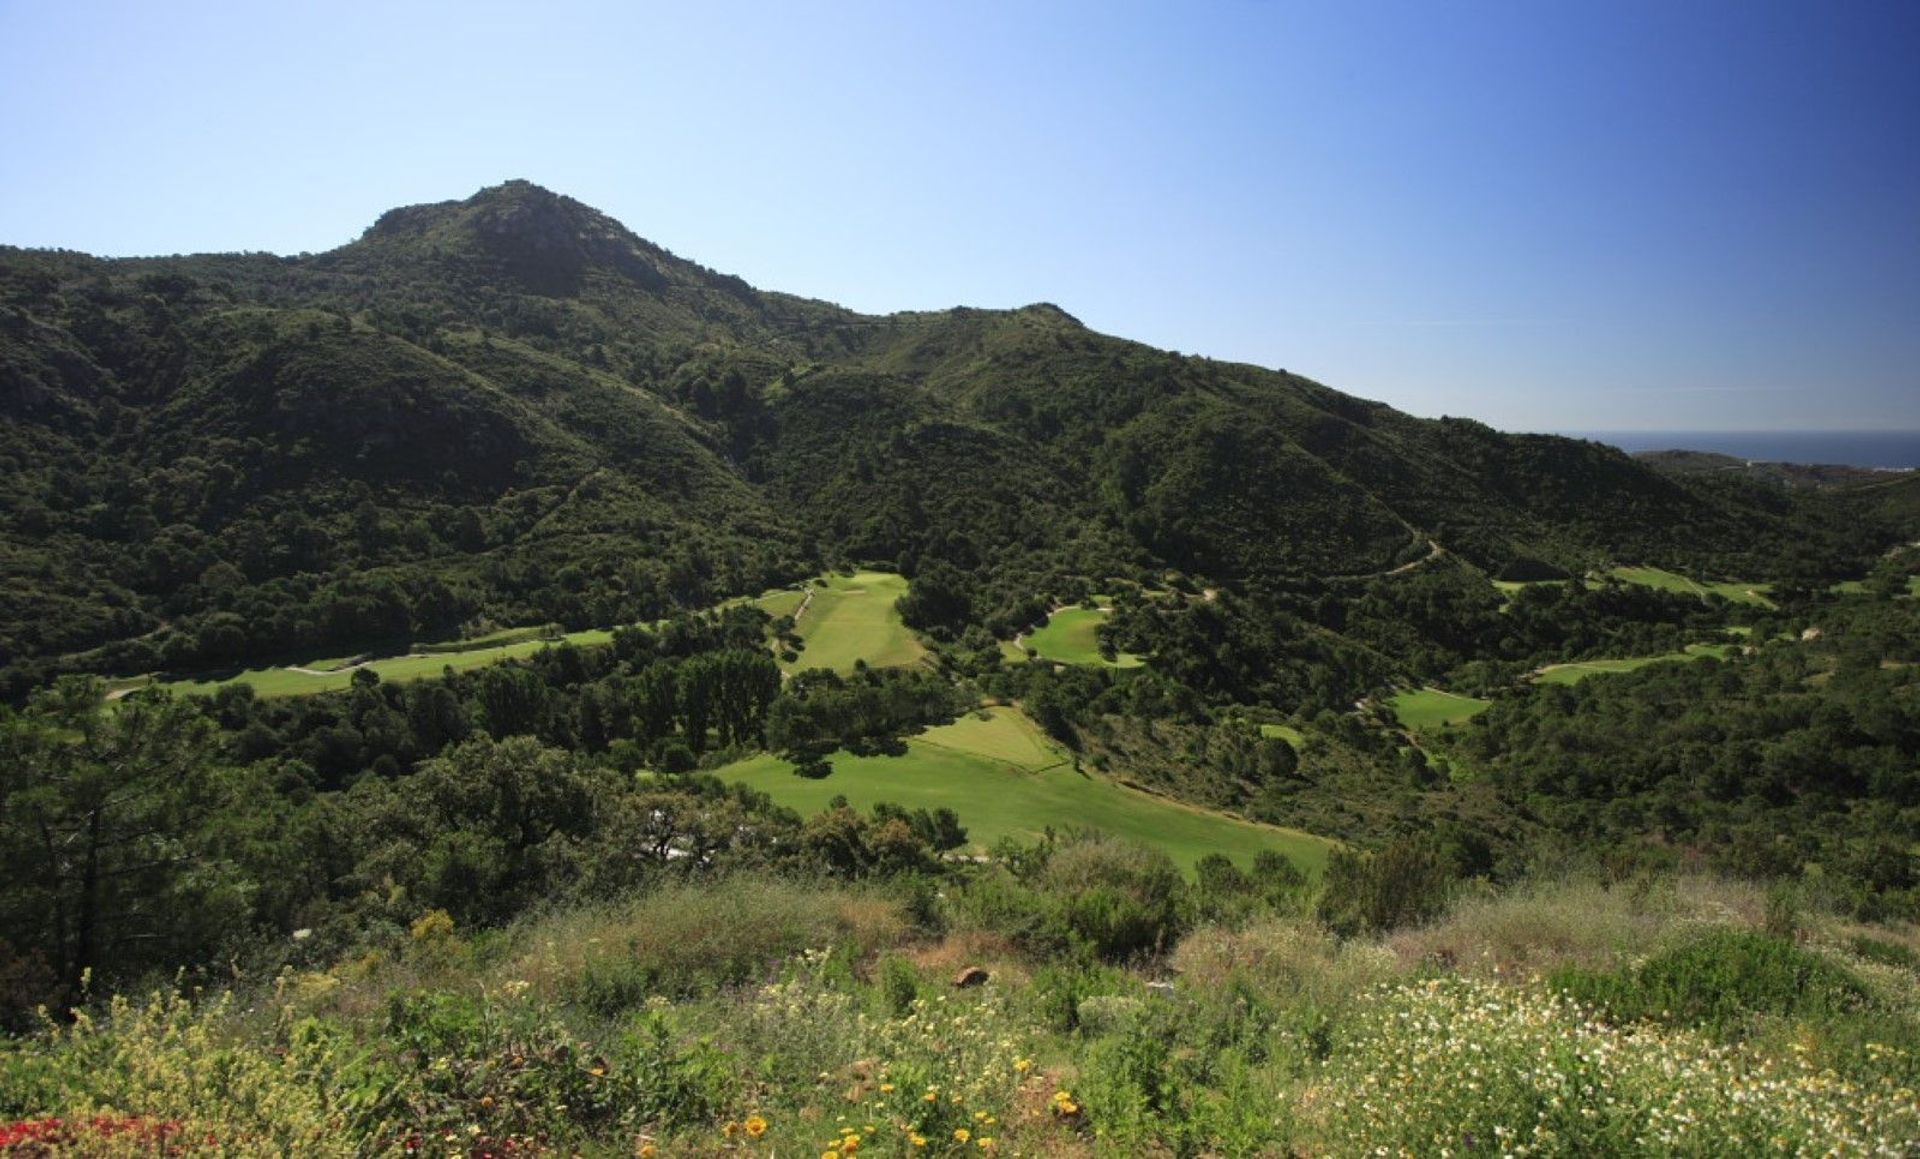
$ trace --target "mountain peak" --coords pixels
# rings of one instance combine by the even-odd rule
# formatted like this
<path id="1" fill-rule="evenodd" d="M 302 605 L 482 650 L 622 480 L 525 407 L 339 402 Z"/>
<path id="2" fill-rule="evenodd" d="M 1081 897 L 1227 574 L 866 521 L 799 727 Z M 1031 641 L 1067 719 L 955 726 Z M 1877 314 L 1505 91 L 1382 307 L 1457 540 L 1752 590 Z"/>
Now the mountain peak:
<path id="1" fill-rule="evenodd" d="M 616 220 L 583 203 L 521 178 L 481 189 L 467 199 L 396 208 L 383 214 L 349 250 L 357 255 L 397 251 L 476 262 L 537 295 L 568 296 L 578 293 L 589 272 L 604 271 L 657 291 L 675 283 L 704 281 L 713 276 L 635 235 Z"/>

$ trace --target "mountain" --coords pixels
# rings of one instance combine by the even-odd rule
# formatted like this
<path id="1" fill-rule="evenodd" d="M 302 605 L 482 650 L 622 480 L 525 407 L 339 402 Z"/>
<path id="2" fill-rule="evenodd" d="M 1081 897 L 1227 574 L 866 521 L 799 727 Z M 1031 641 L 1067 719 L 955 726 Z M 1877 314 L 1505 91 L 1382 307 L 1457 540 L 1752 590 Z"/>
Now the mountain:
<path id="1" fill-rule="evenodd" d="M 1183 356 L 1093 332 L 1056 306 L 871 315 L 756 288 L 677 257 L 582 203 L 517 180 L 457 201 L 390 210 L 353 243 L 310 257 L 235 254 L 108 261 L 68 252 L 0 249 L 0 661 L 12 695 L 62 668 L 121 672 L 238 663 L 298 649 L 366 647 L 481 623 L 607 624 L 647 618 L 854 561 L 952 569 L 979 621 L 1009 635 L 1068 577 L 1156 577 L 1172 571 L 1247 597 L 1300 600 L 1429 564 L 1496 575 L 1575 572 L 1607 562 L 1655 563 L 1747 578 L 1865 558 L 1888 540 L 1876 521 L 1808 520 L 1788 495 L 1657 472 L 1600 443 L 1501 433 L 1467 419 L 1417 419 L 1286 372 Z"/>

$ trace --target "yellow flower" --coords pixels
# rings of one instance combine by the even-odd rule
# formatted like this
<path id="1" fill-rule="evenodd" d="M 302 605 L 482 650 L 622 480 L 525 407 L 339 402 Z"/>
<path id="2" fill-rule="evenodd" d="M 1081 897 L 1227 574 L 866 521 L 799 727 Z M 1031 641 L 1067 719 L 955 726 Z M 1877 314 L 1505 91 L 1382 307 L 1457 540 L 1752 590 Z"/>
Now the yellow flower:
<path id="1" fill-rule="evenodd" d="M 927 1146 L 928 1141 L 926 1137 L 916 1133 L 909 1136 L 909 1140 L 912 1146 L 916 1148 L 923 1148 Z"/>
<path id="2" fill-rule="evenodd" d="M 734 1121 L 728 1121 L 722 1128 L 723 1136 L 728 1139 L 732 1139 L 739 1131 L 740 1127 L 738 1123 Z"/>
<path id="3" fill-rule="evenodd" d="M 830 1149 L 822 1152 L 820 1159 L 841 1159 L 839 1153 L 834 1150 Z"/>
<path id="4" fill-rule="evenodd" d="M 986 1122 L 990 1117 L 987 1111 L 981 1110 L 974 1113 L 973 1118 L 978 1122 Z"/>
<path id="5" fill-rule="evenodd" d="M 930 1090 L 923 1096 L 923 1101 L 929 1103 L 934 1103 L 938 1101 L 938 1095 L 936 1091 Z"/>
<path id="6" fill-rule="evenodd" d="M 595 1067 L 590 1069 L 589 1074 L 595 1077 L 604 1077 L 606 1070 L 602 1067 Z"/>
<path id="7" fill-rule="evenodd" d="M 651 1143 L 643 1143 L 636 1151 L 637 1159 L 654 1159 L 658 1154 L 657 1147 Z"/>
<path id="8" fill-rule="evenodd" d="M 855 1153 L 859 1149 L 861 1138 L 858 1134 L 849 1134 L 840 1142 L 840 1147 L 843 1152 L 849 1155 Z"/>
<path id="9" fill-rule="evenodd" d="M 982 1151 L 989 1152 L 997 1151 L 997 1145 L 995 1140 L 990 1137 L 981 1137 L 975 1142 Z"/>
<path id="10" fill-rule="evenodd" d="M 895 1084 L 888 1082 L 890 1083 L 882 1083 L 879 1088 L 882 1093 L 891 1093 L 896 1089 Z"/>
<path id="11" fill-rule="evenodd" d="M 967 1128 L 962 1127 L 954 1130 L 953 1134 L 953 1138 L 957 1143 L 964 1144 L 970 1140 L 971 1134 Z"/>
<path id="12" fill-rule="evenodd" d="M 1025 1074 L 1032 1070 L 1034 1064 L 1030 1058 L 1023 1057 L 1015 1061 L 1014 1068 L 1018 1074 Z"/>
<path id="13" fill-rule="evenodd" d="M 759 1139 L 768 1129 L 768 1121 L 759 1114 L 754 1114 L 745 1121 L 745 1129 L 750 1138 Z"/>

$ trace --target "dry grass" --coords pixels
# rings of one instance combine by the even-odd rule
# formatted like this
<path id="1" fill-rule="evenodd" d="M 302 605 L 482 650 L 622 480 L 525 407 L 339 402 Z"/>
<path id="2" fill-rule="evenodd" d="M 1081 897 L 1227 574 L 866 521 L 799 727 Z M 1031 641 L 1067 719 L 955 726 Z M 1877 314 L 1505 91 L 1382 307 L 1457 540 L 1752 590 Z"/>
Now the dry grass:
<path id="1" fill-rule="evenodd" d="M 493 972 L 499 983 L 524 980 L 535 994 L 550 998 L 578 995 L 583 984 L 596 975 L 616 974 L 650 990 L 685 993 L 754 980 L 802 950 L 846 947 L 861 958 L 905 941 L 912 927 L 898 903 L 872 890 L 757 877 L 736 877 L 717 882 L 670 886 L 618 905 L 582 909 L 555 915 L 528 926 L 515 937 L 520 952 L 509 954 Z"/>
<path id="2" fill-rule="evenodd" d="M 1238 930 L 1208 926 L 1192 933 L 1176 947 L 1171 962 L 1186 988 L 1201 991 L 1222 989 L 1237 976 L 1271 992 L 1293 994 L 1321 1001 L 1343 1000 L 1395 976 L 1401 969 L 1393 954 L 1377 944 L 1363 941 L 1342 942 L 1315 924 L 1295 919 L 1269 919 Z"/>
<path id="3" fill-rule="evenodd" d="M 1023 985 L 1029 980 L 1029 971 L 1021 961 L 1019 952 L 1010 939 L 998 933 L 975 930 L 963 930 L 907 950 L 906 956 L 925 978 L 948 983 L 966 968 L 977 966 L 988 971 L 993 980 Z"/>
<path id="4" fill-rule="evenodd" d="M 1475 977 L 1525 978 L 1570 965 L 1604 970 L 1655 952 L 1711 927 L 1757 928 L 1763 924 L 1767 905 L 1764 889 L 1753 884 L 1702 876 L 1686 876 L 1653 885 L 1643 881 L 1609 885 L 1593 879 L 1571 879 L 1524 886 L 1498 896 L 1469 896 L 1456 903 L 1447 916 L 1429 927 L 1392 934 L 1385 942 L 1405 967 L 1428 962 Z"/>

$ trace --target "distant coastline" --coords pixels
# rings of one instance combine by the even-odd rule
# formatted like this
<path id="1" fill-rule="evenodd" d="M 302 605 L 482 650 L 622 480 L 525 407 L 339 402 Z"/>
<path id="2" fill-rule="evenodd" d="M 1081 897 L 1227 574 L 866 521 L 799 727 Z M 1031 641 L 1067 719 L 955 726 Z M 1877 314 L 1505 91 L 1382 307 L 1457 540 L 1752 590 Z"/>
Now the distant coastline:
<path id="1" fill-rule="evenodd" d="M 1777 462 L 1810 465 L 1836 465 L 1888 470 L 1920 469 L 1920 431 L 1856 431 L 1852 432 L 1760 431 L 1563 431 L 1564 435 L 1607 443 L 1631 453 L 1662 450 L 1687 450 L 1719 453 L 1758 462 Z"/>

